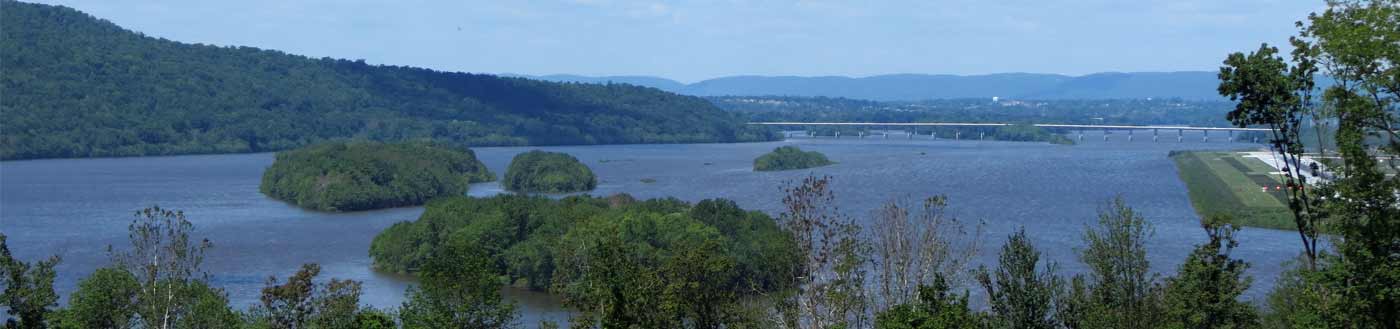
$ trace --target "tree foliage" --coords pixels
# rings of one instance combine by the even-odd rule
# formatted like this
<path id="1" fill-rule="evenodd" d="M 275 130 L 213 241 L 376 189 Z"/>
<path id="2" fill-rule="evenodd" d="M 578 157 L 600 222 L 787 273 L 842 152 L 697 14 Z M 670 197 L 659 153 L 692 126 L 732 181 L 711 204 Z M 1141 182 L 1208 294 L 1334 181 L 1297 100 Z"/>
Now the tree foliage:
<path id="1" fill-rule="evenodd" d="M 834 164 L 824 154 L 814 151 L 803 151 L 799 148 L 795 146 L 782 146 L 775 149 L 771 152 L 760 156 L 754 160 L 753 170 L 758 171 L 774 171 L 804 169 L 824 166 Z"/>
<path id="2" fill-rule="evenodd" d="M 586 191 L 594 189 L 597 184 L 597 179 L 591 169 L 572 156 L 564 153 L 548 152 L 537 150 L 532 150 L 515 156 L 508 167 L 502 185 L 510 191 L 527 192 L 564 193 Z"/>
<path id="3" fill-rule="evenodd" d="M 1166 279 L 1164 295 L 1167 328 L 1253 328 L 1259 326 L 1259 318 L 1253 306 L 1238 299 L 1253 281 L 1244 274 L 1249 264 L 1240 259 L 1231 259 L 1230 252 L 1239 245 L 1234 236 L 1240 229 L 1227 223 L 1228 218 L 1212 218 L 1201 222 L 1208 238 L 1207 242 L 1197 246 L 1179 268 L 1175 277 Z"/>
<path id="4" fill-rule="evenodd" d="M 4 283 L 4 290 L 0 294 L 0 306 L 4 306 L 10 316 L 5 323 L 6 328 L 43 328 L 47 326 L 46 319 L 57 304 L 59 297 L 52 287 L 57 274 L 53 268 L 62 260 L 56 255 L 37 262 L 31 263 L 14 258 L 7 244 L 7 237 L 0 233 L 0 283 Z"/>
<path id="5" fill-rule="evenodd" d="M 424 142 L 389 143 L 357 141 L 353 142 L 332 142 L 278 153 L 273 164 L 264 171 L 260 190 L 266 195 L 310 209 L 329 211 L 350 211 L 416 205 L 420 205 L 433 198 L 466 194 L 470 183 L 494 180 L 494 174 L 479 161 L 471 150 Z"/>
<path id="6" fill-rule="evenodd" d="M 1023 228 L 1010 236 L 1001 251 L 997 268 L 993 272 L 982 267 L 976 277 L 987 293 L 990 308 L 989 323 L 991 327 L 1000 328 L 1051 329 L 1057 326 L 1054 304 L 1063 283 L 1056 273 L 1058 265 L 1049 261 L 1041 262 L 1040 253 L 1031 243 Z"/>

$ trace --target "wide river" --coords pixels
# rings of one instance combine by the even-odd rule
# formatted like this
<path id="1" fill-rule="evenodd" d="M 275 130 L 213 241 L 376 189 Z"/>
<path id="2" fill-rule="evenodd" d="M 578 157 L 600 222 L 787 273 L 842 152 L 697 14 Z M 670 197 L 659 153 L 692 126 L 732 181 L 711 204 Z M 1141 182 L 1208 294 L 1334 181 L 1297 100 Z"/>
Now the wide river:
<path id="1" fill-rule="evenodd" d="M 1006 235 L 1023 226 L 1049 259 L 1059 262 L 1063 275 L 1085 271 L 1073 252 L 1082 245 L 1081 232 L 1105 202 L 1120 195 L 1156 226 L 1148 251 L 1153 270 L 1171 274 L 1195 244 L 1205 239 L 1173 162 L 1166 156 L 1170 150 L 1258 148 L 1255 144 L 1222 143 L 1223 133 L 1202 144 L 1199 133 L 1181 142 L 1140 138 L 1130 143 L 1120 134 L 1105 142 L 1098 136 L 1086 136 L 1082 144 L 1071 146 L 1012 142 L 885 139 L 804 139 L 772 143 L 476 148 L 477 155 L 500 176 L 514 154 L 533 149 L 567 152 L 579 158 L 597 173 L 600 183 L 594 194 L 629 193 L 639 198 L 674 197 L 690 201 L 712 198 L 731 198 L 742 206 L 775 214 L 780 210 L 783 185 L 811 173 L 831 176 L 840 208 L 860 218 L 885 200 L 947 194 L 950 212 L 964 221 L 986 221 L 986 235 L 979 262 L 992 262 Z M 418 207 L 347 213 L 326 213 L 303 210 L 258 193 L 261 173 L 275 158 L 271 153 L 250 154 L 20 161 L 0 162 L 0 226 L 16 256 L 31 260 L 55 253 L 63 257 L 56 288 L 66 296 L 81 277 L 108 263 L 107 246 L 127 247 L 127 227 L 134 211 L 152 205 L 185 211 L 200 235 L 214 242 L 203 267 L 238 306 L 253 305 L 268 276 L 286 277 L 304 263 L 320 263 L 323 276 L 364 281 L 364 303 L 382 307 L 398 306 L 410 279 L 372 271 L 366 250 L 376 233 L 395 222 L 415 219 L 423 209 Z M 1283 264 L 1299 252 L 1296 232 L 1245 228 L 1235 255 L 1253 263 L 1248 272 L 1256 281 L 1246 297 L 1257 301 L 1269 290 Z M 777 146 L 790 144 L 825 153 L 838 164 L 812 170 L 781 172 L 752 172 L 751 160 Z M 555 299 L 545 294 L 508 289 L 505 294 L 522 305 L 524 325 L 567 316 Z M 472 195 L 501 193 L 498 185 L 489 183 L 472 186 Z"/>

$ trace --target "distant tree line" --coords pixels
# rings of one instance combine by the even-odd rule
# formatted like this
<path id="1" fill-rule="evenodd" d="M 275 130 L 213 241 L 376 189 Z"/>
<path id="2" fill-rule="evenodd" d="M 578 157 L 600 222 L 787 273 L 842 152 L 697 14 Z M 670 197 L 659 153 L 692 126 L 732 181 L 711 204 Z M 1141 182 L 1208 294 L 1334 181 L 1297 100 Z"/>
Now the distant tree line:
<path id="1" fill-rule="evenodd" d="M 364 141 L 349 142 L 332 142 L 278 153 L 272 165 L 264 171 L 260 188 L 263 194 L 307 208 L 325 211 L 351 211 L 415 205 L 420 205 L 435 197 L 464 195 L 471 183 L 495 180 L 494 174 L 468 148 L 422 142 L 383 143 Z"/>
<path id="2" fill-rule="evenodd" d="M 894 122 L 979 122 L 1088 124 L 1221 126 L 1220 118 L 1230 111 L 1234 103 L 1223 101 L 1203 101 L 1172 99 L 1106 99 L 1062 100 L 954 99 L 945 99 L 905 102 L 883 102 L 842 98 L 771 96 L 724 96 L 706 98 L 721 108 L 743 115 L 751 121 L 781 121 Z"/>
<path id="3" fill-rule="evenodd" d="M 5 91 L 0 106 L 5 122 L 0 132 L 0 159 L 124 156 L 277 151 L 334 139 L 355 138 L 383 141 L 422 139 L 472 146 L 640 143 L 729 142 L 773 140 L 768 131 L 741 126 L 741 120 L 719 109 L 705 100 L 632 85 L 561 83 L 395 66 L 371 65 L 358 61 L 306 57 L 247 47 L 224 47 L 181 43 L 145 36 L 69 8 L 4 0 L 0 14 L 6 26 L 0 34 L 0 86 Z"/>

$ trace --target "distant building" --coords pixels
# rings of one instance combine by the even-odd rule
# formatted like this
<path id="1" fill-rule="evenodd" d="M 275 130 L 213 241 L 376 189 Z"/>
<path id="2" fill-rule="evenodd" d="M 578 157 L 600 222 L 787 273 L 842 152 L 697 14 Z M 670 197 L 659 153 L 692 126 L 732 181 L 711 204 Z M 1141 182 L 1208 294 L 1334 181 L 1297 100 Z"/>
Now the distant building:
<path id="1" fill-rule="evenodd" d="M 999 97 L 995 96 L 992 97 L 992 102 L 996 103 L 997 102 L 999 101 Z"/>

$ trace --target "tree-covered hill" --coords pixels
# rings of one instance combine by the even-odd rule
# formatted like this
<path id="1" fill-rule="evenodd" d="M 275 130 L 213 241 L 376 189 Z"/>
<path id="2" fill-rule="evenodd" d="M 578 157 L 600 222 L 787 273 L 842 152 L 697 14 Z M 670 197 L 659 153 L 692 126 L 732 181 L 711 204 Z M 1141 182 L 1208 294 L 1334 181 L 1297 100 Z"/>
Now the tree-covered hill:
<path id="1" fill-rule="evenodd" d="M 67 7 L 33 4 L 0 0 L 4 28 L 0 30 L 0 112 L 5 119 L 0 131 L 0 159 L 119 156 L 270 151 L 291 148 L 330 139 L 353 138 L 388 141 L 425 138 L 443 142 L 476 146 L 567 144 L 719 142 L 771 139 L 769 133 L 742 127 L 740 121 L 705 100 L 632 85 L 562 83 L 395 66 L 368 65 L 362 61 L 307 57 L 248 47 L 225 47 L 181 43 L 143 35 Z"/>

